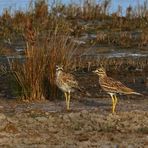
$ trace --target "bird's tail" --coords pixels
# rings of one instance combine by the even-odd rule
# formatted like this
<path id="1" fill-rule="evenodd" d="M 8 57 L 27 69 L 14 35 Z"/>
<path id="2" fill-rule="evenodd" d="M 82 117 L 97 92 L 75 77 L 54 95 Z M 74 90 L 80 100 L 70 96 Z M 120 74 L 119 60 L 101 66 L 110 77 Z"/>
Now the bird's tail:
<path id="1" fill-rule="evenodd" d="M 143 96 L 143 94 L 136 92 L 131 92 L 131 94 L 133 94 Z"/>
<path id="2" fill-rule="evenodd" d="M 82 87 L 78 87 L 77 90 L 81 92 L 83 95 L 88 96 L 90 97 L 90 93 L 89 93 L 83 88 Z"/>

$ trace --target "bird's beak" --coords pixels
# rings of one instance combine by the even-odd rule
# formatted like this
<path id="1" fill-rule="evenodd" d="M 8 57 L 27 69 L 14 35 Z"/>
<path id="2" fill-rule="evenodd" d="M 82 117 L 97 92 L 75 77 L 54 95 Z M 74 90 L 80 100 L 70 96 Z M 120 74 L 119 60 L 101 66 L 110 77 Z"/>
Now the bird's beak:
<path id="1" fill-rule="evenodd" d="M 98 71 L 95 70 L 91 72 L 95 73 Z"/>

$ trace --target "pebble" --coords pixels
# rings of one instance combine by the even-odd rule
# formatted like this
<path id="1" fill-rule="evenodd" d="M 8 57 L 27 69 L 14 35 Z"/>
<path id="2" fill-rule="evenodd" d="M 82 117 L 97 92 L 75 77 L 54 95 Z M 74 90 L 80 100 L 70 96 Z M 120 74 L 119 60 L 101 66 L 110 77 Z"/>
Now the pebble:
<path id="1" fill-rule="evenodd" d="M 54 133 L 58 133 L 58 129 L 54 128 L 55 127 L 50 127 L 49 130 L 49 132 Z"/>
<path id="2" fill-rule="evenodd" d="M 36 117 L 35 119 L 40 122 L 44 122 L 48 120 L 47 119 L 46 117 Z"/>

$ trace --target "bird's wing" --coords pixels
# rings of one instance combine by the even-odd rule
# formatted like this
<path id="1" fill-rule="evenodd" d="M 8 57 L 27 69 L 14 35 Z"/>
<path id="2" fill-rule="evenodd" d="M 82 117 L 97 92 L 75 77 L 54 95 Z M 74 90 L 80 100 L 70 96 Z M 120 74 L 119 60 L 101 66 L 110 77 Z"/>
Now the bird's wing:
<path id="1" fill-rule="evenodd" d="M 63 83 L 64 82 L 68 85 L 74 88 L 78 88 L 78 83 L 73 75 L 68 73 L 63 73 L 62 76 Z"/>
<path id="2" fill-rule="evenodd" d="M 131 94 L 129 93 L 133 92 L 135 91 L 127 87 L 122 83 L 119 81 L 112 79 L 114 78 L 107 77 L 105 80 L 103 85 L 107 87 L 105 88 L 107 88 L 113 92 L 125 93 L 129 94 L 127 93 Z"/>

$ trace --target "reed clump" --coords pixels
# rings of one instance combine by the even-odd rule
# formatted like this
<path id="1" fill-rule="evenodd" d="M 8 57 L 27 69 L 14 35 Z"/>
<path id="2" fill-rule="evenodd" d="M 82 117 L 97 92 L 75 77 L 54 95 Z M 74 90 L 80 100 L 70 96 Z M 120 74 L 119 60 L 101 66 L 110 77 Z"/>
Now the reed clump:
<path id="1" fill-rule="evenodd" d="M 17 14 L 17 17 L 23 15 L 25 20 L 22 26 L 20 24 L 18 30 L 19 30 L 24 41 L 26 45 L 24 56 L 24 60 L 18 60 L 14 59 L 13 61 L 9 63 L 14 76 L 20 85 L 22 89 L 22 98 L 27 101 L 33 101 L 38 100 L 36 101 L 44 100 L 48 96 L 51 98 L 57 97 L 56 96 L 57 89 L 55 85 L 55 70 L 56 64 L 64 64 L 65 68 L 69 66 L 71 62 L 71 59 L 75 51 L 76 46 L 72 42 L 69 37 L 70 31 L 69 23 L 66 23 L 64 19 L 53 15 L 49 13 L 45 4 L 45 3 L 41 2 L 36 4 L 35 10 L 31 13 L 25 15 L 23 14 Z M 49 92 L 45 87 L 45 83 L 47 83 Z M 17 18 L 18 22 L 22 23 Z"/>

